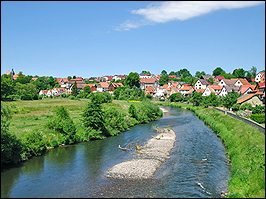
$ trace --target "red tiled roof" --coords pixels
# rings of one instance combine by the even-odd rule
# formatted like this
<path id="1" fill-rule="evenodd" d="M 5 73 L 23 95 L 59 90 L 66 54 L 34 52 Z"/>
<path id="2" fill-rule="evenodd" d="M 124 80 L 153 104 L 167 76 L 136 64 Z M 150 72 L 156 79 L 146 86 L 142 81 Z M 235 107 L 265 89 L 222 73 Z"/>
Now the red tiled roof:
<path id="1" fill-rule="evenodd" d="M 106 82 L 101 82 L 98 84 L 100 84 L 102 88 L 108 88 L 109 86 L 110 85 Z"/>
<path id="2" fill-rule="evenodd" d="M 154 78 L 140 78 L 140 83 L 155 83 L 153 82 L 158 81 Z"/>

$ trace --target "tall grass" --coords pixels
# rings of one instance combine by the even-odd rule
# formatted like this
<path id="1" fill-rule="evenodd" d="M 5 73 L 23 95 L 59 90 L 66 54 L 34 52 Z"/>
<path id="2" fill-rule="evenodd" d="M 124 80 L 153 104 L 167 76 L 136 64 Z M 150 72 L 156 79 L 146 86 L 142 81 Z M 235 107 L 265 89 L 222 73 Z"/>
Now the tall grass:
<path id="1" fill-rule="evenodd" d="M 200 106 L 196 106 L 179 103 L 160 103 L 158 104 L 165 105 L 186 108 L 194 112 L 201 119 L 214 130 L 223 142 L 225 146 L 227 155 L 228 155 L 230 163 L 230 170 L 231 178 L 228 183 L 229 193 L 226 197 L 231 198 L 265 198 L 265 135 L 256 128 L 248 124 L 217 111 L 217 110 L 210 108 L 204 108 Z"/>

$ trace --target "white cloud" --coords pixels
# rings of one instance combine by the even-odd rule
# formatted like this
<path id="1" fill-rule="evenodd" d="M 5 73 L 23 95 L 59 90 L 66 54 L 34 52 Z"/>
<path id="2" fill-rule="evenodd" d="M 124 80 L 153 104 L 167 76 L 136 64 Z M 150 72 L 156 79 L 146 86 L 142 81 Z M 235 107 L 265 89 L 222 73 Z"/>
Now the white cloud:
<path id="1" fill-rule="evenodd" d="M 264 1 L 165 1 L 167 2 L 153 3 L 144 8 L 136 10 L 132 10 L 131 13 L 143 16 L 144 18 L 143 20 L 135 21 L 128 20 L 115 29 L 118 30 L 129 30 L 132 28 L 137 28 L 144 25 L 148 25 L 156 23 L 164 23 L 170 21 L 177 20 L 181 20 L 181 21 L 198 16 L 222 9 L 232 9 L 248 7 L 259 5 L 264 3 Z"/>

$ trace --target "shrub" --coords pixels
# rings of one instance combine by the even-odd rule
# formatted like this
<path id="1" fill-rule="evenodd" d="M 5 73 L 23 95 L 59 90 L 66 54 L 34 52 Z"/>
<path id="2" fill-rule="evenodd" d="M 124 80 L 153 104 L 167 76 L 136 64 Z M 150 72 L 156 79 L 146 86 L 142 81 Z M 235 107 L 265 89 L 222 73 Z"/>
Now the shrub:
<path id="1" fill-rule="evenodd" d="M 72 100 L 76 99 L 76 97 L 72 95 L 71 96 L 70 94 L 69 99 Z"/>
<path id="2" fill-rule="evenodd" d="M 265 106 L 257 105 L 256 106 L 252 108 L 252 113 L 255 114 L 260 114 L 265 113 Z"/>
<path id="3" fill-rule="evenodd" d="M 76 128 L 73 121 L 70 117 L 66 109 L 62 106 L 55 110 L 56 113 L 57 114 L 50 119 L 49 119 L 46 125 L 48 128 L 53 129 L 62 134 L 63 134 L 64 140 L 64 144 L 71 144 L 76 142 L 76 138 L 75 136 L 76 132 Z"/>
<path id="4" fill-rule="evenodd" d="M 24 145 L 26 152 L 29 152 L 29 155 L 35 155 L 33 156 L 41 155 L 44 150 L 46 149 L 44 141 L 43 142 L 43 137 L 41 133 L 37 131 L 33 131 L 24 135 L 26 136 L 22 138 L 22 141 Z"/>
<path id="5" fill-rule="evenodd" d="M 245 103 L 241 105 L 240 106 L 240 110 L 252 110 L 252 105 L 249 103 Z"/>
<path id="6" fill-rule="evenodd" d="M 171 102 L 179 102 L 183 100 L 184 98 L 184 96 L 180 93 L 175 93 L 173 94 L 169 97 L 169 98 Z"/>
<path id="7" fill-rule="evenodd" d="M 232 108 L 233 111 L 238 111 L 240 108 L 240 104 L 237 103 L 233 105 Z"/>
<path id="8" fill-rule="evenodd" d="M 265 123 L 265 113 L 263 114 L 252 114 L 250 117 L 250 119 L 255 121 L 256 122 L 260 124 Z"/>

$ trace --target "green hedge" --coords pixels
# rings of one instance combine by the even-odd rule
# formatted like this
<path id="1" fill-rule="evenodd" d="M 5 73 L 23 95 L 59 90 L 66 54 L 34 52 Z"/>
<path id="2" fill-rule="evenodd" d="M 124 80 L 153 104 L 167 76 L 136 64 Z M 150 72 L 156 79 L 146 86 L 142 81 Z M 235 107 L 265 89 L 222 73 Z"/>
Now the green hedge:
<path id="1" fill-rule="evenodd" d="M 265 113 L 263 114 L 253 114 L 250 116 L 250 120 L 251 119 L 260 124 L 265 123 Z"/>

